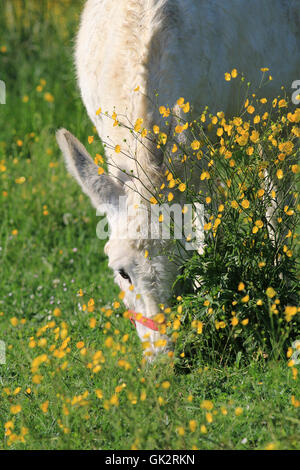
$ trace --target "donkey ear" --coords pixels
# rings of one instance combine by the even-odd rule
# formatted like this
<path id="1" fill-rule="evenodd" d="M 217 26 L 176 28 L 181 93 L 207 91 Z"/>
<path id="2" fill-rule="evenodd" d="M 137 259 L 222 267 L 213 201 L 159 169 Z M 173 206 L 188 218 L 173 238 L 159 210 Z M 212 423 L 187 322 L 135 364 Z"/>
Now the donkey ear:
<path id="1" fill-rule="evenodd" d="M 101 205 L 106 204 L 117 206 L 120 196 L 125 196 L 124 188 L 121 185 L 114 181 L 112 177 L 106 174 L 98 175 L 98 168 L 85 148 L 78 139 L 73 136 L 70 132 L 65 129 L 61 129 L 57 131 L 56 136 L 58 144 L 64 156 L 67 168 L 69 172 L 77 181 L 82 188 L 83 192 L 89 196 L 94 206 L 97 208 Z"/>

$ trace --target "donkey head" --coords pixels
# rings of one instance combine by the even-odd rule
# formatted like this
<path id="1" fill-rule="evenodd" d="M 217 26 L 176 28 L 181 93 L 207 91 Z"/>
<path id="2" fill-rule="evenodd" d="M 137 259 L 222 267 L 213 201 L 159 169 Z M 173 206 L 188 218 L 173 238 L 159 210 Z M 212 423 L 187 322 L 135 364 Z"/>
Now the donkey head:
<path id="1" fill-rule="evenodd" d="M 120 183 L 114 178 L 107 174 L 98 175 L 98 168 L 85 148 L 71 133 L 64 129 L 60 129 L 57 133 L 57 141 L 63 153 L 68 171 L 77 181 L 83 190 L 90 198 L 92 203 L 102 215 L 105 212 L 110 230 L 109 240 L 106 244 L 105 251 L 109 259 L 109 266 L 114 272 L 115 280 L 125 294 L 124 301 L 127 308 L 147 318 L 155 319 L 158 313 L 162 312 L 162 305 L 167 305 L 172 293 L 172 287 L 178 273 L 178 265 L 170 257 L 163 253 L 166 242 L 160 239 L 150 239 L 148 231 L 143 234 L 149 215 L 149 206 L 143 204 L 143 210 L 138 210 L 135 215 L 134 211 L 138 208 L 136 193 L 125 182 Z M 145 344 L 145 353 L 151 360 L 157 352 L 166 350 L 171 347 L 168 338 L 160 331 L 155 331 L 137 321 L 136 327 L 139 337 Z M 138 236 L 132 236 L 133 232 Z"/>

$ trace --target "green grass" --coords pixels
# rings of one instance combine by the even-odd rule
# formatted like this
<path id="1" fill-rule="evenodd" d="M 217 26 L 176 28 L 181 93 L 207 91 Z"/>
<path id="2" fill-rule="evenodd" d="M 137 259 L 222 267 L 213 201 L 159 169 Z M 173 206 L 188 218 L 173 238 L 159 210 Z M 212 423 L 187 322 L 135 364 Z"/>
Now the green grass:
<path id="1" fill-rule="evenodd" d="M 88 200 L 66 173 L 55 139 L 55 130 L 61 126 L 68 128 L 88 146 L 92 155 L 99 151 L 99 141 L 89 146 L 86 138 L 94 133 L 82 104 L 75 82 L 72 57 L 73 39 L 82 2 L 56 2 L 63 10 L 62 21 L 50 10 L 46 10 L 46 2 L 4 1 L 4 11 L 9 13 L 10 22 L 5 23 L 5 14 L 1 19 L 0 51 L 4 45 L 7 52 L 0 52 L 0 78 L 7 84 L 7 104 L 0 106 L 0 338 L 6 345 L 6 364 L 0 366 L 0 449 L 21 449 L 262 449 L 267 448 L 300 449 L 300 408 L 293 405 L 292 396 L 299 400 L 299 378 L 295 377 L 284 359 L 266 361 L 259 355 L 247 367 L 240 365 L 238 359 L 232 366 L 220 367 L 217 361 L 208 361 L 185 375 L 164 359 L 151 366 L 141 365 L 142 348 L 129 321 L 122 316 L 122 309 L 112 305 L 119 293 L 103 252 L 103 243 L 96 238 L 97 217 Z M 33 359 L 47 354 L 47 362 L 32 370 Z M 103 354 L 97 364 L 94 353 L 101 350 Z M 54 101 L 44 99 L 46 91 L 52 94 Z M 95 305 L 83 310 L 91 298 Z M 91 328 L 90 319 L 95 318 L 97 327 Z M 22 409 L 14 415 L 14 407 L 18 404 Z M 103 398 L 97 397 L 96 390 L 103 392 Z M 45 83 L 41 92 L 36 89 L 41 83 Z M 13 421 L 14 428 L 8 430 L 9 425 L 4 425 Z M 81 288 L 84 296 L 77 295 Z"/>

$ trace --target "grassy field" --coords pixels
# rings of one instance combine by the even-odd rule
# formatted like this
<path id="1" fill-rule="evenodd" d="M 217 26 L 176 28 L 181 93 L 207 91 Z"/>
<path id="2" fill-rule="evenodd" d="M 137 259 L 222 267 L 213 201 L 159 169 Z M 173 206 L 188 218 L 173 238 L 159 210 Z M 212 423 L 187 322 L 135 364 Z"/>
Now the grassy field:
<path id="1" fill-rule="evenodd" d="M 246 366 L 238 360 L 230 366 L 220 366 L 217 361 L 204 363 L 186 375 L 175 370 L 167 359 L 148 367 L 141 363 L 142 349 L 131 323 L 123 317 L 117 289 L 103 252 L 103 243 L 96 238 L 97 217 L 89 202 L 66 172 L 55 139 L 55 130 L 61 126 L 68 128 L 88 147 L 93 156 L 102 147 L 98 140 L 88 145 L 88 136 L 95 134 L 83 107 L 75 81 L 72 53 L 74 36 L 78 23 L 82 2 L 68 1 L 4 1 L 0 25 L 0 79 L 5 81 L 7 90 L 6 105 L 0 105 L 0 337 L 6 347 L 6 364 L 0 364 L 0 449 L 300 449 L 300 401 L 298 367 L 288 367 L 285 350 L 277 361 L 268 361 L 260 354 Z"/>

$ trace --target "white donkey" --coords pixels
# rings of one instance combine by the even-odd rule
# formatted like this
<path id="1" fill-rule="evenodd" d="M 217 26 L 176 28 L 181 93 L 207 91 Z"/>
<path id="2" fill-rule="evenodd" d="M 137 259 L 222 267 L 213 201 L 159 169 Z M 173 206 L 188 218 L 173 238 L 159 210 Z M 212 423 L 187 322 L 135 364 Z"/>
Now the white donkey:
<path id="1" fill-rule="evenodd" d="M 121 235 L 126 223 L 125 211 L 118 211 L 118 200 L 120 196 L 126 197 L 128 205 L 139 202 L 139 195 L 145 187 L 150 190 L 159 184 L 159 178 L 165 170 L 160 150 L 141 144 L 124 128 L 115 125 L 103 113 L 116 111 L 118 122 L 134 124 L 138 118 L 143 119 L 143 128 L 152 129 L 154 124 L 162 125 L 157 109 L 159 105 L 166 105 L 179 116 L 182 110 L 175 104 L 180 96 L 192 103 L 194 111 L 199 114 L 207 104 L 211 112 L 224 111 L 227 117 L 238 111 L 234 87 L 224 81 L 224 73 L 236 68 L 245 75 L 255 88 L 259 83 L 261 67 L 269 67 L 274 79 L 262 90 L 265 96 L 275 97 L 283 84 L 288 90 L 299 75 L 299 0 L 88 0 L 83 11 L 76 46 L 76 67 L 81 94 L 88 113 L 102 140 L 121 147 L 121 153 L 106 149 L 106 156 L 109 166 L 109 174 L 98 175 L 97 167 L 82 144 L 65 129 L 58 130 L 57 139 L 63 152 L 69 172 L 73 175 L 95 206 L 109 204 L 107 216 L 112 232 L 111 237 L 105 248 L 110 266 L 115 271 L 115 279 L 125 293 L 124 301 L 128 308 L 141 313 L 149 320 L 145 326 L 137 322 L 137 332 L 142 340 L 147 332 L 149 344 L 148 352 L 153 354 L 168 347 L 165 337 L 157 329 L 153 319 L 159 311 L 159 305 L 167 303 L 171 293 L 172 284 L 178 273 L 176 264 L 162 254 L 162 240 L 124 240 Z M 102 114 L 96 113 L 101 105 Z M 150 253 L 145 258 L 145 250 Z M 144 225 L 140 219 L 137 224 Z"/>

